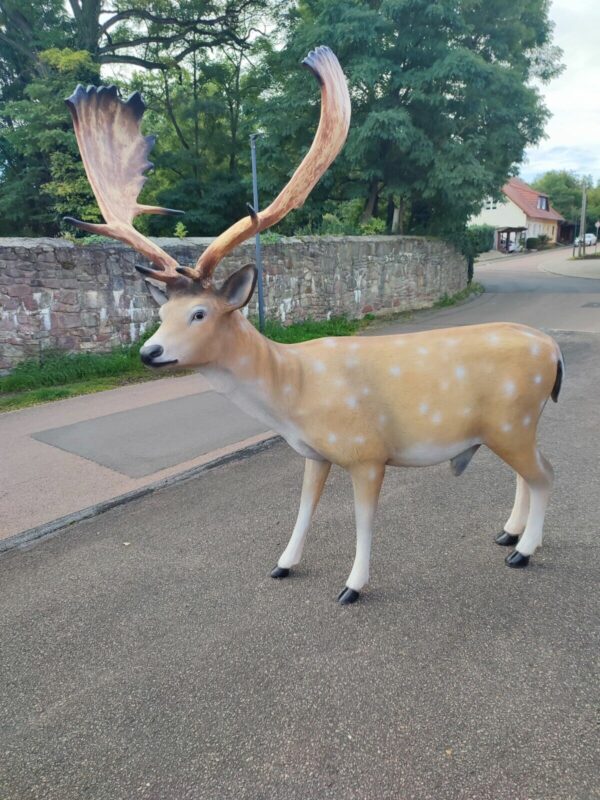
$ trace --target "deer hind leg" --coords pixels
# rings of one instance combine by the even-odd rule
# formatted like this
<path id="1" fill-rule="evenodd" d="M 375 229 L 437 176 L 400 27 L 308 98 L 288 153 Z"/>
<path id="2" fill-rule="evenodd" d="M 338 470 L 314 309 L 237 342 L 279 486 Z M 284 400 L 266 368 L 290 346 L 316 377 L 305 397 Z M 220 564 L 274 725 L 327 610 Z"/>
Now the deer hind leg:
<path id="1" fill-rule="evenodd" d="M 360 464 L 350 470 L 353 482 L 356 526 L 356 550 L 354 564 L 345 586 L 338 596 L 338 600 L 343 606 L 354 602 L 358 599 L 360 591 L 368 581 L 373 525 L 382 483 L 385 471 L 385 464 Z"/>
<path id="2" fill-rule="evenodd" d="M 321 462 L 310 459 L 306 459 L 300 506 L 295 526 L 292 535 L 286 548 L 279 559 L 277 566 L 271 573 L 272 578 L 283 578 L 289 575 L 290 568 L 298 564 L 301 558 L 305 541 L 313 515 L 320 498 L 332 464 L 326 461 Z"/>
<path id="3" fill-rule="evenodd" d="M 553 483 L 553 470 L 549 462 L 541 455 L 534 440 L 518 449 L 492 448 L 500 457 L 514 469 L 524 482 L 528 491 L 529 498 L 526 523 L 515 549 L 506 558 L 507 565 L 511 567 L 523 567 L 527 565 L 529 558 L 542 543 L 544 518 Z M 521 495 L 515 498 L 516 515 L 509 520 L 515 522 L 514 533 L 518 531 L 517 521 L 520 525 L 524 511 L 524 493 L 523 488 Z M 516 493 L 519 495 L 519 486 Z"/>
<path id="4" fill-rule="evenodd" d="M 530 495 L 528 486 L 524 479 L 517 473 L 516 476 L 516 489 L 514 505 L 510 516 L 504 526 L 503 531 L 495 537 L 495 541 L 498 545 L 505 546 L 509 546 L 516 545 L 520 535 L 524 532 L 526 525 L 529 512 Z"/>

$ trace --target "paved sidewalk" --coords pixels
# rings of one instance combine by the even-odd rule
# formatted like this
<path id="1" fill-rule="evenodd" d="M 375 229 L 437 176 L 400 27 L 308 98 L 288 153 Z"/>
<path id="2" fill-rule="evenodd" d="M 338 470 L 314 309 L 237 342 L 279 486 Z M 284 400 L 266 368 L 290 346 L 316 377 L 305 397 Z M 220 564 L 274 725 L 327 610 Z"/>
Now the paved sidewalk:
<path id="1" fill-rule="evenodd" d="M 219 458 L 233 451 L 269 438 L 265 428 L 232 406 L 230 402 L 211 391 L 208 382 L 198 374 L 187 377 L 168 378 L 60 401 L 0 415 L 0 440 L 2 447 L 0 466 L 0 542 L 14 535 L 145 487 Z"/>

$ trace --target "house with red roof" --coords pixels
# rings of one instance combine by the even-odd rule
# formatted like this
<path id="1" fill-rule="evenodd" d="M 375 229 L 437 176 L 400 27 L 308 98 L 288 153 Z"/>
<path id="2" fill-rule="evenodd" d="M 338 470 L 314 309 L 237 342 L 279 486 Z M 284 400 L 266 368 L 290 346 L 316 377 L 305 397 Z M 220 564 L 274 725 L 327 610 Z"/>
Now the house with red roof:
<path id="1" fill-rule="evenodd" d="M 548 196 L 534 189 L 518 177 L 512 177 L 502 188 L 502 200 L 487 199 L 478 215 L 470 220 L 471 225 L 490 225 L 496 229 L 495 248 L 499 250 L 510 251 L 517 249 L 526 239 L 543 235 L 547 236 L 550 243 L 556 243 L 559 239 L 559 228 L 564 219 L 551 205 Z"/>

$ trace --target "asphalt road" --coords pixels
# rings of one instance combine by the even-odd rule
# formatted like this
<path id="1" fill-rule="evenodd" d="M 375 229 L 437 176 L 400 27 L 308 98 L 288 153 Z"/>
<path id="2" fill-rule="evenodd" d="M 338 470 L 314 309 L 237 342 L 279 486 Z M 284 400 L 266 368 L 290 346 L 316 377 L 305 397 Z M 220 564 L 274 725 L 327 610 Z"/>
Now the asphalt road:
<path id="1" fill-rule="evenodd" d="M 352 565 L 354 539 L 350 480 L 334 469 L 308 541 L 304 562 L 292 578 L 278 583 L 267 577 L 293 527 L 303 463 L 284 443 L 84 522 L 29 549 L 0 557 L 0 800 L 133 800 L 321 800 L 589 800 L 599 797 L 598 626 L 600 335 L 584 331 L 557 334 L 567 360 L 567 378 L 559 403 L 547 406 L 541 429 L 542 448 L 556 467 L 557 484 L 547 519 L 545 544 L 526 571 L 512 571 L 503 564 L 505 552 L 491 541 L 510 511 L 514 487 L 511 472 L 488 452 L 479 452 L 461 479 L 452 477 L 448 465 L 424 470 L 388 470 L 377 521 L 371 583 L 355 606 L 341 607 L 334 601 Z M 480 300 L 463 306 L 467 319 Z"/>

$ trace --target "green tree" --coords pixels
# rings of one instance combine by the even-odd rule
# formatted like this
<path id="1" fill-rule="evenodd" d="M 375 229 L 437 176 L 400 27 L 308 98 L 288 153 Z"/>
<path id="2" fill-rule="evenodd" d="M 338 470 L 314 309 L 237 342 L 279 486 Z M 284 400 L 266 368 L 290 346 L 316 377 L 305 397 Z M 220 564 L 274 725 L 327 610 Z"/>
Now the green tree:
<path id="1" fill-rule="evenodd" d="M 64 97 L 71 93 L 77 82 L 92 83 L 98 80 L 97 68 L 87 52 L 53 48 L 39 53 L 38 57 L 41 73 L 25 85 L 20 98 L 2 103 L 2 128 L 0 134 L 0 151 L 2 159 L 2 190 L 0 194 L 0 234 L 5 235 L 50 235 L 58 230 L 61 216 L 75 209 L 85 220 L 98 221 L 98 211 L 78 155 L 69 117 L 65 112 Z"/>
<path id="2" fill-rule="evenodd" d="M 224 169 L 227 179 L 216 181 L 212 199 L 206 197 L 207 183 L 204 188 L 205 205 L 196 216 L 208 218 L 208 229 L 190 225 L 197 232 L 213 231 L 227 216 L 243 209 L 243 200 L 233 201 L 242 192 L 234 189 L 241 114 L 241 53 L 249 46 L 256 13 L 265 6 L 267 0 L 145 0 L 114 0 L 68 0 L 1 0 L 0 15 L 0 234 L 54 234 L 60 230 L 60 218 L 65 212 L 92 221 L 98 214 L 82 170 L 68 114 L 62 101 L 78 83 L 101 83 L 100 69 L 106 64 L 131 64 L 144 70 L 133 83 L 156 99 L 163 132 L 171 133 L 172 151 L 159 150 L 159 157 L 173 168 L 156 176 L 153 189 L 172 190 L 175 197 L 185 198 L 185 208 L 196 200 L 198 175 L 205 177 L 214 169 Z M 215 146 L 199 160 L 201 132 Z M 210 49 L 228 43 L 220 62 Z M 167 92 L 178 90 L 178 109 L 173 108 Z M 217 114 L 213 93 L 224 106 Z M 154 85 L 164 86 L 162 99 L 154 89 Z M 183 110 L 184 120 L 180 131 L 177 116 Z M 223 119 L 229 135 L 218 131 Z M 201 94 L 201 81 L 207 81 L 208 88 Z M 206 113 L 206 124 L 198 119 Z M 152 225 L 146 218 L 141 225 Z M 131 87 L 123 85 L 125 95 Z M 185 136 L 178 136 L 185 126 Z"/>
<path id="3" fill-rule="evenodd" d="M 411 231 L 440 232 L 461 228 L 486 195 L 495 195 L 523 157 L 526 146 L 539 140 L 548 114 L 537 91 L 530 85 L 532 76 L 545 81 L 559 71 L 559 54 L 552 46 L 547 0 L 517 0 L 508 6 L 503 0 L 369 0 L 301 0 L 285 17 L 286 46 L 268 59 L 278 92 L 268 102 L 265 117 L 279 180 L 271 176 L 270 184 L 278 184 L 287 165 L 296 161 L 286 156 L 306 145 L 317 118 L 314 89 L 294 75 L 297 62 L 311 47 L 325 41 L 335 50 L 348 76 L 353 104 L 353 121 L 345 152 L 313 197 L 319 201 L 325 192 L 338 201 L 358 196 L 363 198 L 363 222 L 376 214 L 387 216 L 390 226 L 406 223 Z M 312 205 L 308 203 L 299 223 L 311 225 Z"/>
<path id="4" fill-rule="evenodd" d="M 600 221 L 600 182 L 598 182 L 596 186 L 589 189 L 587 199 L 587 231 L 592 232 L 596 232 L 595 222 Z"/>
<path id="5" fill-rule="evenodd" d="M 564 170 L 551 170 L 536 178 L 532 185 L 535 189 L 548 195 L 551 204 L 567 221 L 572 222 L 579 220 L 581 207 L 583 182 L 581 177 L 574 173 Z"/>
<path id="6" fill-rule="evenodd" d="M 158 134 L 158 141 L 152 156 L 156 171 L 143 198 L 148 202 L 186 210 L 185 225 L 191 235 L 213 235 L 247 213 L 246 204 L 251 198 L 248 134 L 253 130 L 255 101 L 262 84 L 256 81 L 256 73 L 251 69 L 241 69 L 249 54 L 236 46 L 214 53 L 211 61 L 192 53 L 177 72 L 136 76 L 135 82 L 143 92 L 149 107 L 146 117 L 146 129 Z M 144 220 L 149 233 L 167 235 L 172 230 L 172 221 L 163 217 L 149 217 Z"/>
<path id="7" fill-rule="evenodd" d="M 587 187 L 586 226 L 586 231 L 595 233 L 595 222 L 600 220 L 600 182 L 595 185 L 591 176 L 583 176 L 571 171 L 561 170 L 551 170 L 539 176 L 531 185 L 538 190 L 548 195 L 552 205 L 567 221 L 578 225 L 580 221 L 583 185 Z"/>

